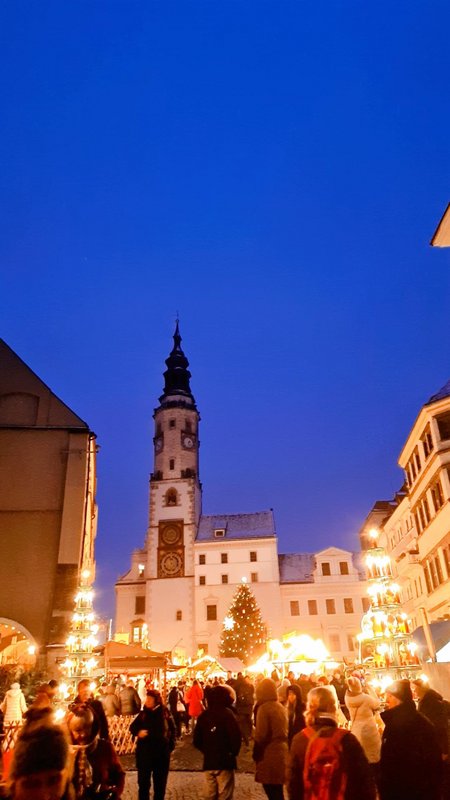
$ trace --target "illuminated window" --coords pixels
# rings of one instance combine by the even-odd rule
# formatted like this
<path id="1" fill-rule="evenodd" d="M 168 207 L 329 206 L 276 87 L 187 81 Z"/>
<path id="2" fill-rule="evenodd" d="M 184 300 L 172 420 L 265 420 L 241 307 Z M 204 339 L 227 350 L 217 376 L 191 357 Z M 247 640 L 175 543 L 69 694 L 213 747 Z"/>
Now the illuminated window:
<path id="1" fill-rule="evenodd" d="M 347 646 L 349 651 L 352 652 L 353 652 L 355 648 L 354 645 L 354 640 L 352 635 L 347 635 Z"/>
<path id="2" fill-rule="evenodd" d="M 134 643 L 138 643 L 141 641 L 142 633 L 142 627 L 140 626 L 133 626 L 132 631 L 132 638 Z"/>
<path id="3" fill-rule="evenodd" d="M 368 612 L 370 608 L 370 603 L 369 598 L 365 597 L 363 597 L 362 600 L 362 606 L 364 613 Z"/>
<path id="4" fill-rule="evenodd" d="M 140 563 L 138 566 L 138 575 L 139 577 L 143 577 L 145 569 L 145 565 Z"/>
<path id="5" fill-rule="evenodd" d="M 290 601 L 290 612 L 291 616 L 298 616 L 300 615 L 299 602 L 300 601 Z"/>

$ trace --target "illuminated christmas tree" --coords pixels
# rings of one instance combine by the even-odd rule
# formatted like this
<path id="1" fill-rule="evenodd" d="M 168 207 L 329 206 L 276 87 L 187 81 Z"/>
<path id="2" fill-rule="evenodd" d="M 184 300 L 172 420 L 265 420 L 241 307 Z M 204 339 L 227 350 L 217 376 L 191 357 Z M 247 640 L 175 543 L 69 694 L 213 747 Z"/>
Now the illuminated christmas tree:
<path id="1" fill-rule="evenodd" d="M 68 654 L 66 661 L 62 664 L 64 675 L 68 683 L 74 684 L 83 678 L 91 677 L 94 669 L 97 665 L 97 660 L 93 655 L 93 649 L 98 643 L 96 637 L 98 626 L 95 622 L 95 615 L 93 609 L 93 592 L 91 580 L 91 573 L 90 569 L 84 569 L 81 573 L 80 581 L 75 599 L 75 609 L 72 618 L 70 634 L 66 643 Z"/>
<path id="2" fill-rule="evenodd" d="M 420 666 L 416 653 L 417 648 L 412 639 L 411 622 L 401 607 L 400 588 L 393 579 L 390 558 L 383 547 L 378 544 L 379 531 L 374 528 L 370 533 L 371 545 L 365 558 L 368 575 L 370 608 L 361 620 L 361 633 L 357 636 L 360 647 L 360 661 L 378 672 L 389 671 L 392 677 L 399 677 Z"/>
<path id="3" fill-rule="evenodd" d="M 266 628 L 262 620 L 261 613 L 257 605 L 256 600 L 244 578 L 234 597 L 227 615 L 224 620 L 220 646 L 220 654 L 225 657 L 237 657 L 247 664 L 258 658 L 266 649 Z"/>

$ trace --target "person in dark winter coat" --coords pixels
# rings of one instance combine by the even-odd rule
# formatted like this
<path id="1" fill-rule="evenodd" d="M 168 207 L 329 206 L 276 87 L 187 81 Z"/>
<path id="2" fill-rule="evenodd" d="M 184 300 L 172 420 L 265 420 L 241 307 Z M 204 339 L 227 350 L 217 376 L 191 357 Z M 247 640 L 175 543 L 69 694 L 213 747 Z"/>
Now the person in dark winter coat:
<path id="1" fill-rule="evenodd" d="M 141 700 L 138 693 L 131 681 L 130 681 L 126 686 L 122 688 L 119 694 L 120 710 L 120 715 L 135 715 L 141 710 Z"/>
<path id="2" fill-rule="evenodd" d="M 194 732 L 193 745 L 202 752 L 204 757 L 203 766 L 206 784 L 206 797 L 210 800 L 231 800 L 234 788 L 234 771 L 237 765 L 236 760 L 241 744 L 241 735 L 238 723 L 231 709 L 231 696 L 227 687 L 219 685 L 211 689 L 208 702 L 208 708 L 199 717 Z"/>
<path id="3" fill-rule="evenodd" d="M 82 704 L 87 705 L 91 708 L 98 722 L 100 738 L 109 740 L 109 729 L 107 719 L 101 701 L 94 698 L 92 692 L 89 679 L 82 679 L 77 685 L 78 693 L 70 707 L 77 706 Z"/>
<path id="4" fill-rule="evenodd" d="M 409 681 L 405 680 L 397 680 L 386 689 L 386 699 L 387 709 L 380 714 L 385 725 L 382 737 L 380 768 L 379 791 L 381 800 L 441 800 L 442 758 L 434 726 L 420 713 L 416 710 Z"/>
<path id="5" fill-rule="evenodd" d="M 305 722 L 303 713 L 305 708 L 302 698 L 302 693 L 300 688 L 297 684 L 293 684 L 288 687 L 287 696 L 288 728 L 288 744 L 290 748 L 293 737 L 305 727 Z"/>
<path id="6" fill-rule="evenodd" d="M 170 763 L 170 755 L 175 745 L 175 725 L 169 710 L 163 705 L 160 693 L 156 690 L 148 690 L 145 703 L 143 708 L 131 724 L 129 729 L 133 736 L 137 738 L 136 757 L 136 765 L 138 774 L 139 800 L 149 800 L 151 780 L 153 777 L 153 800 L 164 800 L 165 793 Z"/>
<path id="7" fill-rule="evenodd" d="M 323 686 L 311 690 L 308 694 L 305 716 L 307 727 L 295 735 L 292 741 L 288 765 L 287 785 L 289 800 L 304 800 L 304 769 L 307 750 L 310 742 L 316 735 L 331 736 L 338 727 L 337 723 L 338 703 L 335 693 L 331 688 Z M 368 762 L 358 741 L 349 731 L 344 733 L 341 740 L 342 754 L 342 768 L 346 775 L 345 800 L 376 800 L 376 789 Z"/>
<path id="8" fill-rule="evenodd" d="M 236 697 L 235 709 L 243 740 L 245 745 L 248 745 L 252 732 L 252 715 L 254 703 L 255 690 L 250 678 L 239 673 L 235 687 Z"/>
<path id="9" fill-rule="evenodd" d="M 287 712 L 284 706 L 278 701 L 277 687 L 273 679 L 266 678 L 259 683 L 256 690 L 256 701 L 257 699 L 253 757 L 256 763 L 255 780 L 263 785 L 264 790 L 269 800 L 283 800 L 283 785 L 285 781 L 285 772 L 288 753 L 288 727 Z"/>
<path id="10" fill-rule="evenodd" d="M 77 798 L 86 798 L 98 789 L 102 791 L 111 791 L 115 798 L 120 798 L 125 784 L 125 774 L 112 743 L 99 737 L 99 723 L 92 709 L 87 705 L 72 706 L 67 718 L 67 726 L 72 746 L 74 758 L 72 781 Z"/>
<path id="11" fill-rule="evenodd" d="M 181 687 L 174 685 L 170 690 L 168 696 L 168 705 L 175 723 L 177 739 L 181 737 L 181 724 L 184 718 L 185 708 L 183 701 L 183 693 Z"/>
<path id="12" fill-rule="evenodd" d="M 448 720 L 447 709 L 442 696 L 430 687 L 428 683 L 421 679 L 412 680 L 412 687 L 418 701 L 418 711 L 426 717 L 435 727 L 442 754 L 444 757 L 448 757 Z"/>

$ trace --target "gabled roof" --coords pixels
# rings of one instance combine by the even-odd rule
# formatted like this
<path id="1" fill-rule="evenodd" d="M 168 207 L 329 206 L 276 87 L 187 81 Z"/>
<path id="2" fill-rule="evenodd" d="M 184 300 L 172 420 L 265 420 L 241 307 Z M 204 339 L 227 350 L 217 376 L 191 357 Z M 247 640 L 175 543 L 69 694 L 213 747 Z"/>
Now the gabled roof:
<path id="1" fill-rule="evenodd" d="M 280 583 L 309 583 L 313 582 L 313 571 L 315 567 L 315 558 L 314 554 L 306 553 L 301 553 L 297 554 L 279 554 L 278 559 L 279 563 Z"/>
<path id="2" fill-rule="evenodd" d="M 426 404 L 427 405 L 431 404 L 438 401 L 450 396 L 450 379 L 436 394 L 432 395 Z"/>
<path id="3" fill-rule="evenodd" d="M 58 428 L 89 431 L 89 426 L 79 417 L 62 401 L 55 394 L 7 344 L 4 340 L 0 339 L 0 427 L 29 428 L 37 427 L 42 428 Z"/>
<path id="4" fill-rule="evenodd" d="M 220 541 L 232 540 L 264 538 L 276 537 L 273 511 L 269 510 L 267 511 L 257 512 L 245 514 L 225 515 L 201 515 L 196 541 L 218 541 L 220 540 L 215 536 L 215 530 L 225 529 L 225 534 Z"/>

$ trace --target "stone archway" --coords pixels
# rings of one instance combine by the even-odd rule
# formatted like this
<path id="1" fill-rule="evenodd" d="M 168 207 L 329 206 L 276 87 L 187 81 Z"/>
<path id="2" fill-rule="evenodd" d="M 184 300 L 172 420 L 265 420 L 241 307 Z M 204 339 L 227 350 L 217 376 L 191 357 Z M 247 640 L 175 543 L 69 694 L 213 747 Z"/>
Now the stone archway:
<path id="1" fill-rule="evenodd" d="M 38 649 L 37 644 L 34 638 L 26 628 L 16 621 L 6 618 L 0 617 L 0 667 L 10 664 L 15 664 L 19 665 L 26 670 L 33 668 L 36 664 Z"/>

